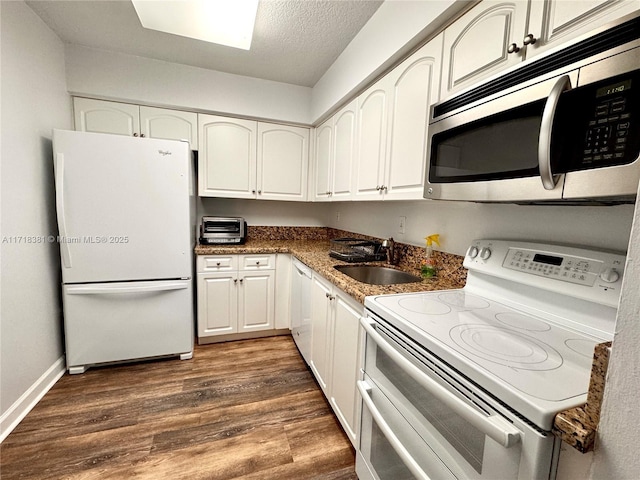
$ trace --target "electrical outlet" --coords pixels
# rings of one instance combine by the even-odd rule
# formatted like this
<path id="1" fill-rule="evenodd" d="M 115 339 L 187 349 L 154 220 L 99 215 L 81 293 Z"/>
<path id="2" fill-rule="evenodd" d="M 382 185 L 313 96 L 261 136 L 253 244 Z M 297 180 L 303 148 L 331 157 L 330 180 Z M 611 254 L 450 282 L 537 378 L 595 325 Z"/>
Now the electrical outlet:
<path id="1" fill-rule="evenodd" d="M 399 217 L 398 228 L 398 232 L 401 234 L 405 234 L 406 220 L 406 216 L 401 216 Z"/>

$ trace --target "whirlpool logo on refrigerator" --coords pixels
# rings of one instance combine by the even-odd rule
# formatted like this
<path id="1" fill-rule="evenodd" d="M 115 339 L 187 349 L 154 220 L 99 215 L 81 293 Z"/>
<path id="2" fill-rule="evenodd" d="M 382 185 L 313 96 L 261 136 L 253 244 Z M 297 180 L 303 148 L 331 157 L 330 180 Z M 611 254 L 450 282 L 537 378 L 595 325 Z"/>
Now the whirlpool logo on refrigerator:
<path id="1" fill-rule="evenodd" d="M 158 150 L 158 153 L 162 156 L 172 155 L 172 152 L 167 150 Z"/>

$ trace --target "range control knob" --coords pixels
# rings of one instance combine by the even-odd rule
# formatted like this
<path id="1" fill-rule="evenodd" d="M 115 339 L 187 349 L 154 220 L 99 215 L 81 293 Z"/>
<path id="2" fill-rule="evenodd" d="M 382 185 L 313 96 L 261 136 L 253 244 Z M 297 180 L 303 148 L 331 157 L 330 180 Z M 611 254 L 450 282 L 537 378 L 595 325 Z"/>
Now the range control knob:
<path id="1" fill-rule="evenodd" d="M 480 251 L 480 257 L 484 260 L 486 260 L 490 258 L 492 253 L 491 249 L 488 247 L 483 247 Z"/>
<path id="2" fill-rule="evenodd" d="M 619 279 L 620 275 L 618 271 L 616 269 L 612 268 L 606 268 L 600 275 L 601 280 L 607 283 L 614 283 Z"/>
<path id="3" fill-rule="evenodd" d="M 478 248 L 475 246 L 471 246 L 468 251 L 468 256 L 472 259 L 476 258 L 479 252 Z"/>

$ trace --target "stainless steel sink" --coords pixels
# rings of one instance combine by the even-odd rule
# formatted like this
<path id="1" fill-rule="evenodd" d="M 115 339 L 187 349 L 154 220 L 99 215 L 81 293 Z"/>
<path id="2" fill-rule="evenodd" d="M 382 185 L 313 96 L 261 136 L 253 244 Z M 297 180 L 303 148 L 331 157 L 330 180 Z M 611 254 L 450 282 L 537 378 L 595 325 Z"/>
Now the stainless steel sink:
<path id="1" fill-rule="evenodd" d="M 357 265 L 339 265 L 333 267 L 343 273 L 360 282 L 376 285 L 384 285 L 408 283 L 420 282 L 421 278 L 417 276 L 401 271 L 386 267 L 366 265 L 367 266 Z"/>

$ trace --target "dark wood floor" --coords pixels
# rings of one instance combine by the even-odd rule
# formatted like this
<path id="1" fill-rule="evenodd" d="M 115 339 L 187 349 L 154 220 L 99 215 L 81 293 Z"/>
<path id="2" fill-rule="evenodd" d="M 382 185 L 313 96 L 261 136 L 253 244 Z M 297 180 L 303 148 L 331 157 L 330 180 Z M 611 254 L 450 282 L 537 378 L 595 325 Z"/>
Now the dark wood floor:
<path id="1" fill-rule="evenodd" d="M 81 375 L 65 375 L 0 446 L 0 476 L 1 480 L 20 479 L 182 479 L 356 479 L 352 447 L 289 336 L 197 346 L 193 358 L 184 362 L 176 359 L 91 369 Z"/>

